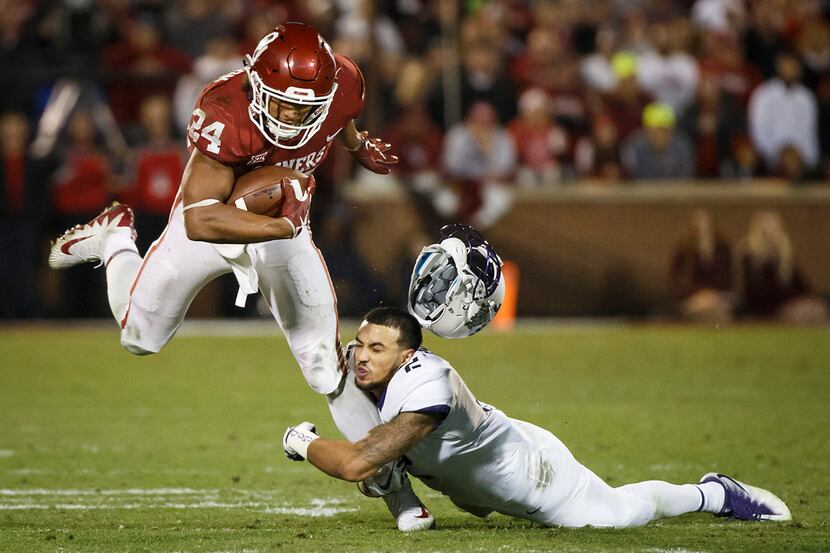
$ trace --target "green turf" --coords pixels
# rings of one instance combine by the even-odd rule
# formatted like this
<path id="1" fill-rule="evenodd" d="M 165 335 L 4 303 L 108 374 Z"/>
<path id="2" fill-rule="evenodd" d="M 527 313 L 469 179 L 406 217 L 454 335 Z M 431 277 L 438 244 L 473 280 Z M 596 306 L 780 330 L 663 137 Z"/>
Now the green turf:
<path id="1" fill-rule="evenodd" d="M 329 479 L 306 464 L 288 462 L 278 445 L 284 426 L 304 420 L 314 420 L 323 436 L 336 436 L 325 403 L 306 386 L 281 338 L 178 337 L 159 355 L 139 359 L 121 350 L 114 331 L 26 329 L 0 329 L 0 551 L 27 553 L 45 551 L 159 552 L 372 551 L 636 551 L 643 552 L 830 551 L 830 330 L 749 327 L 720 330 L 640 327 L 630 328 L 573 327 L 529 330 L 507 335 L 486 334 L 458 342 L 429 338 L 426 345 L 451 360 L 481 399 L 557 433 L 583 463 L 614 485 L 653 478 L 679 482 L 693 481 L 715 469 L 774 490 L 790 504 L 795 522 L 783 524 L 738 523 L 702 514 L 689 515 L 630 530 L 551 529 L 501 516 L 480 520 L 459 512 L 444 498 L 415 484 L 439 521 L 438 530 L 409 536 L 397 533 L 381 501 L 359 497 L 354 485 Z M 309 517 L 328 508 L 332 516 Z"/>

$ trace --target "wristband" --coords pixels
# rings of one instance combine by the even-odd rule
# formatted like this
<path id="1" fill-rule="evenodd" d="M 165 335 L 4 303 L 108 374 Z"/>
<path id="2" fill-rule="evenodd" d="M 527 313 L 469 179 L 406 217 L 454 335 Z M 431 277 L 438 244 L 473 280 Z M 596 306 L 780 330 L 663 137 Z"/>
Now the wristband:
<path id="1" fill-rule="evenodd" d="M 319 438 L 317 434 L 310 430 L 297 427 L 291 428 L 285 441 L 288 446 L 304 459 L 307 459 L 307 451 L 311 442 Z"/>

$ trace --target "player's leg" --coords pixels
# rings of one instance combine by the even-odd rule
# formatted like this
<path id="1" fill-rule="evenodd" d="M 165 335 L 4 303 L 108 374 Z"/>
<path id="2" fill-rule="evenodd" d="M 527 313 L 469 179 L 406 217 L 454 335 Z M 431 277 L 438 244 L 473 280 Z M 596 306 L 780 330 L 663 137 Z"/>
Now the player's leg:
<path id="1" fill-rule="evenodd" d="M 212 244 L 189 240 L 186 235 L 182 210 L 180 205 L 173 212 L 168 225 L 161 235 L 150 247 L 127 288 L 126 296 L 127 300 L 118 321 L 121 328 L 121 344 L 130 352 L 140 355 L 156 353 L 174 336 L 184 319 L 188 308 L 199 291 L 209 282 L 223 274 L 231 272 L 230 264 L 220 255 Z M 109 284 L 111 267 L 115 260 L 107 267 L 108 287 L 114 287 Z M 118 284 L 124 284 L 126 279 Z"/>
<path id="2" fill-rule="evenodd" d="M 748 520 L 791 520 L 790 512 L 785 503 L 769 491 L 739 482 L 727 476 L 713 473 L 705 475 L 698 484 L 674 484 L 662 481 L 646 481 L 613 488 L 576 460 L 564 444 L 547 431 L 525 422 L 513 420 L 514 426 L 527 436 L 528 442 L 533 444 L 543 459 L 550 463 L 557 474 L 547 492 L 547 502 L 542 499 L 538 503 L 542 508 L 537 519 L 544 523 L 570 527 L 592 526 L 603 527 L 627 527 L 640 526 L 656 519 L 696 512 L 705 512 Z"/>
<path id="3" fill-rule="evenodd" d="M 354 384 L 354 378 L 347 378 L 345 365 L 340 345 L 335 293 L 322 256 L 306 232 L 293 239 L 263 243 L 252 248 L 262 294 L 282 330 L 307 382 L 317 392 L 325 395 L 335 424 L 346 439 L 353 442 L 363 438 L 370 429 L 381 422 L 376 405 Z M 399 471 L 391 468 L 368 484 L 370 494 L 383 495 L 401 530 L 414 530 L 433 525 L 434 521 L 415 496 L 407 479 Z"/>
<path id="4" fill-rule="evenodd" d="M 52 244 L 48 264 L 55 269 L 64 269 L 84 263 L 97 263 L 106 267 L 108 300 L 116 322 L 121 320 L 129 299 L 129 291 L 142 260 L 135 245 L 136 234 L 132 209 L 125 205 L 114 203 L 89 222 L 69 229 Z"/>
<path id="5" fill-rule="evenodd" d="M 538 454 L 539 459 L 528 466 L 550 466 L 554 474 L 549 485 L 544 482 L 544 491 L 533 505 L 540 507 L 539 511 L 532 519 L 548 524 L 570 527 L 592 526 L 603 527 L 621 527 L 638 526 L 660 517 L 677 515 L 700 510 L 703 498 L 711 496 L 710 503 L 716 503 L 717 490 L 690 485 L 679 486 L 662 482 L 648 482 L 616 488 L 611 487 L 595 474 L 576 460 L 566 446 L 550 432 L 531 424 L 513 419 L 513 426 L 526 436 L 525 442 L 533 446 L 531 451 Z"/>

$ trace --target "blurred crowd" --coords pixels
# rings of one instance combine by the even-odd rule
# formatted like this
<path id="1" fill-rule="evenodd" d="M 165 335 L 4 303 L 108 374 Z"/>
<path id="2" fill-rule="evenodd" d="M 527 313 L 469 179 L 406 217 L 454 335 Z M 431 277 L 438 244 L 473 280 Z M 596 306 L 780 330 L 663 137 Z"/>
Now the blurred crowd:
<path id="1" fill-rule="evenodd" d="M 630 179 L 729 179 L 733 183 L 767 176 L 794 183 L 827 179 L 830 173 L 830 4 L 825 0 L 315 0 L 277 2 L 266 0 L 0 0 L 0 150 L 0 221 L 4 255 L 24 260 L 22 269 L 3 262 L 5 296 L 0 317 L 105 314 L 101 287 L 84 268 L 68 272 L 64 284 L 77 292 L 49 301 L 34 293 L 37 244 L 69 225 L 89 219 L 115 197 L 135 208 L 142 252 L 162 229 L 186 160 L 183 135 L 195 101 L 205 84 L 239 67 L 261 37 L 282 20 L 311 22 L 338 52 L 355 60 L 366 76 L 367 104 L 359 125 L 391 142 L 401 161 L 396 174 L 426 215 L 429 226 L 460 219 L 486 229 L 509 209 L 514 187 L 555 187 L 588 181 L 614 185 Z M 332 215 L 330 247 L 351 248 L 339 229 L 345 228 L 336 185 L 351 178 L 349 158 L 334 154 L 317 173 L 319 188 L 315 211 Z M 75 106 L 61 119 L 61 102 Z M 316 236 L 326 248 L 325 231 Z"/>
<path id="2" fill-rule="evenodd" d="M 671 261 L 670 272 L 670 287 L 674 301 L 674 315 L 691 322 L 711 324 L 726 324 L 739 317 L 755 320 L 767 320 L 793 324 L 823 324 L 828 322 L 828 304 L 815 290 L 799 265 L 793 245 L 781 215 L 777 211 L 759 210 L 753 214 L 745 236 L 734 246 L 725 239 L 711 213 L 702 209 L 694 212 L 690 218 L 684 236 Z"/>

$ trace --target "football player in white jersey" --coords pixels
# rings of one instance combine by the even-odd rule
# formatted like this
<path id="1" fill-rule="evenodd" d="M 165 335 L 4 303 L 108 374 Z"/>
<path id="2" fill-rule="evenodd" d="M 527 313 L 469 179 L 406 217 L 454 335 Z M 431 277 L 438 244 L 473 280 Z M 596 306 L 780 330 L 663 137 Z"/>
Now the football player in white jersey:
<path id="1" fill-rule="evenodd" d="M 717 473 L 704 474 L 699 483 L 678 485 L 660 481 L 648 481 L 612 488 L 574 458 L 566 446 L 551 433 L 530 423 L 510 418 L 495 408 L 478 401 L 452 366 L 445 360 L 422 347 L 422 328 L 414 317 L 401 309 L 382 307 L 368 313 L 348 349 L 349 375 L 360 389 L 374 397 L 383 422 L 357 443 L 319 438 L 310 422 L 287 429 L 282 442 L 289 456 L 305 458 L 324 473 L 356 483 L 370 477 L 390 461 L 402 459 L 412 476 L 420 478 L 426 485 L 448 496 L 457 506 L 480 517 L 495 511 L 552 526 L 634 527 L 659 518 L 699 511 L 746 520 L 790 521 L 792 515 L 784 502 L 772 493 Z"/>

